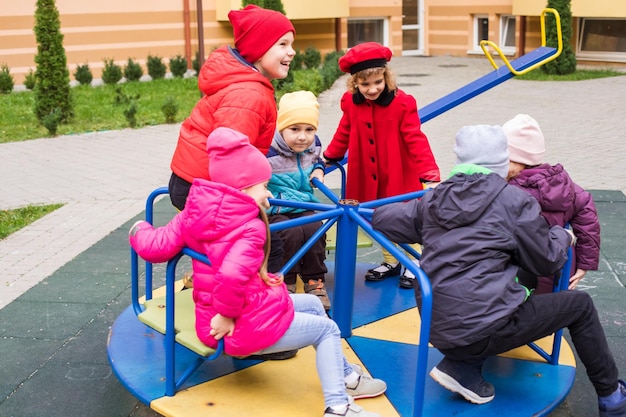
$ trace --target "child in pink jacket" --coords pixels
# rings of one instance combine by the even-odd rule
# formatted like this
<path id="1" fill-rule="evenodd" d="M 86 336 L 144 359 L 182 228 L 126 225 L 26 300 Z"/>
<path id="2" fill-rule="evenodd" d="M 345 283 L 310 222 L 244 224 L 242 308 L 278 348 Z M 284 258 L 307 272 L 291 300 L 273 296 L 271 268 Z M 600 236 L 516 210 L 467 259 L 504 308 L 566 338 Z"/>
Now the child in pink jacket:
<path id="1" fill-rule="evenodd" d="M 157 228 L 142 220 L 134 224 L 130 232 L 130 244 L 141 257 L 151 262 L 166 262 L 186 246 L 207 256 L 211 262 L 210 266 L 193 259 L 194 278 L 193 295 L 196 306 L 196 331 L 200 340 L 208 346 L 215 348 L 219 339 L 224 339 L 225 353 L 234 356 L 246 356 L 252 354 L 267 354 L 301 348 L 311 345 L 315 347 L 318 357 L 316 363 L 325 398 L 325 416 L 377 417 L 375 413 L 365 412 L 350 399 L 366 398 L 381 395 L 386 389 L 386 384 L 365 374 L 359 366 L 349 364 L 342 352 L 340 332 L 335 322 L 328 318 L 318 297 L 308 294 L 289 294 L 281 276 L 266 272 L 269 253 L 269 227 L 264 209 L 269 207 L 267 185 L 272 173 L 269 163 L 263 154 L 249 143 L 247 136 L 228 128 L 217 128 L 211 134 L 207 143 L 211 181 L 203 179 L 194 179 L 184 210 L 179 213 L 165 226 Z"/>

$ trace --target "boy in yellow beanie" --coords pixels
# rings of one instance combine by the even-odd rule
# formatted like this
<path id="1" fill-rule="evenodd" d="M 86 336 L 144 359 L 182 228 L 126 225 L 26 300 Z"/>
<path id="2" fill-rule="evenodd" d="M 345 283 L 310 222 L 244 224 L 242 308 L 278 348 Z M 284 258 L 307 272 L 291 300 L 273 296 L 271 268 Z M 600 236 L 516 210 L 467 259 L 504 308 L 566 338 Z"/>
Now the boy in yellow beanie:
<path id="1" fill-rule="evenodd" d="M 320 156 L 322 147 L 321 142 L 316 134 L 319 121 L 319 104 L 314 94 L 309 91 L 297 91 L 283 95 L 279 102 L 276 132 L 267 156 L 272 168 L 272 176 L 268 185 L 269 191 L 278 199 L 303 202 L 319 202 L 313 191 L 311 180 L 316 178 L 323 182 L 325 165 Z M 325 263 L 326 242 L 325 237 L 321 237 L 290 271 L 286 273 L 284 278 L 290 292 L 295 293 L 298 274 L 304 283 L 304 292 L 318 296 L 326 310 L 330 310 L 330 302 L 325 286 L 325 275 L 327 271 Z M 278 232 L 283 242 L 283 264 L 289 260 L 322 225 L 320 221 L 293 227 Z M 313 211 L 288 207 L 272 206 L 268 211 L 270 224 L 313 214 Z"/>

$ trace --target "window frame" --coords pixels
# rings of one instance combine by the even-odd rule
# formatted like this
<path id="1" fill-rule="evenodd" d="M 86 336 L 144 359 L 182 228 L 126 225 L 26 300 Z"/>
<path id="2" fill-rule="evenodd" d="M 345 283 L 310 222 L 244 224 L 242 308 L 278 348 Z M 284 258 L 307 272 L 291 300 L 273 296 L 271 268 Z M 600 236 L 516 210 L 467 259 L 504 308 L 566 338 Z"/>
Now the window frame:
<path id="1" fill-rule="evenodd" d="M 580 17 L 578 20 L 578 33 L 576 43 L 576 58 L 582 60 L 593 60 L 613 62 L 626 62 L 626 52 L 597 51 L 589 50 L 583 50 L 583 41 L 585 33 L 585 23 L 589 21 L 618 20 L 623 22 L 626 27 L 626 18 L 618 18 L 614 17 L 608 18 L 592 18 Z"/>

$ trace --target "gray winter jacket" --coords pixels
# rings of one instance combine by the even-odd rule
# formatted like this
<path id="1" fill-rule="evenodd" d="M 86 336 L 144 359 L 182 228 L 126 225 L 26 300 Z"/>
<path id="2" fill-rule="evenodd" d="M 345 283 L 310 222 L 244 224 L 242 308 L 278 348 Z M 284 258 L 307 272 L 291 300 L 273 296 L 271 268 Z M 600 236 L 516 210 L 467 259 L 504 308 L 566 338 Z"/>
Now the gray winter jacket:
<path id="1" fill-rule="evenodd" d="M 504 179 L 494 173 L 455 174 L 418 200 L 387 205 L 374 210 L 372 225 L 395 243 L 421 243 L 423 247 L 421 266 L 432 284 L 433 308 L 430 340 L 436 348 L 450 348 L 468 345 L 483 339 L 504 323 L 507 319 L 526 299 L 526 290 L 515 280 L 519 266 L 539 276 L 553 275 L 564 265 L 571 238 L 560 226 L 549 227 L 540 213 L 540 207 L 535 199 L 518 188 L 508 185 Z M 416 289 L 417 303 L 421 306 L 420 290 Z"/>

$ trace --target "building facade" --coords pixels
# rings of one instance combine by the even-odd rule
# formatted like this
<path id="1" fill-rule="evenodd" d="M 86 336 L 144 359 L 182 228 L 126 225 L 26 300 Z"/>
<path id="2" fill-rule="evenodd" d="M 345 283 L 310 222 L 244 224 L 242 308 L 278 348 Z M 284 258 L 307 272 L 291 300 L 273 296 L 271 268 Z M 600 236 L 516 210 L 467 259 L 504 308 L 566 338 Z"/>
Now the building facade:
<path id="1" fill-rule="evenodd" d="M 302 51 L 308 47 L 315 47 L 324 54 L 336 50 L 343 50 L 365 41 L 377 41 L 390 47 L 396 55 L 440 55 L 467 56 L 482 55 L 480 40 L 488 39 L 498 44 L 507 55 L 518 56 L 540 45 L 540 15 L 546 0 L 317 0 L 313 2 L 298 0 L 282 0 L 287 15 L 293 22 L 297 32 L 295 48 Z M 166 62 L 172 57 L 182 55 L 190 63 L 201 48 L 206 54 L 222 44 L 232 44 L 232 29 L 227 18 L 227 11 L 241 7 L 241 0 L 109 0 L 105 2 L 87 2 L 83 0 L 56 0 L 70 73 L 79 65 L 88 63 L 96 78 L 100 75 L 105 60 L 113 59 L 116 64 L 124 66 L 130 58 L 145 66 L 148 55 L 159 56 Z M 572 6 L 574 35 L 571 41 L 579 61 L 626 64 L 626 2 L 610 0 L 571 0 Z M 0 65 L 7 65 L 17 83 L 21 83 L 29 70 L 35 68 L 34 57 L 38 51 L 34 30 L 35 0 L 28 2 L 20 1 L 4 2 L 0 15 Z M 203 13 L 197 13 L 200 5 Z M 199 31 L 203 41 L 199 42 Z"/>

